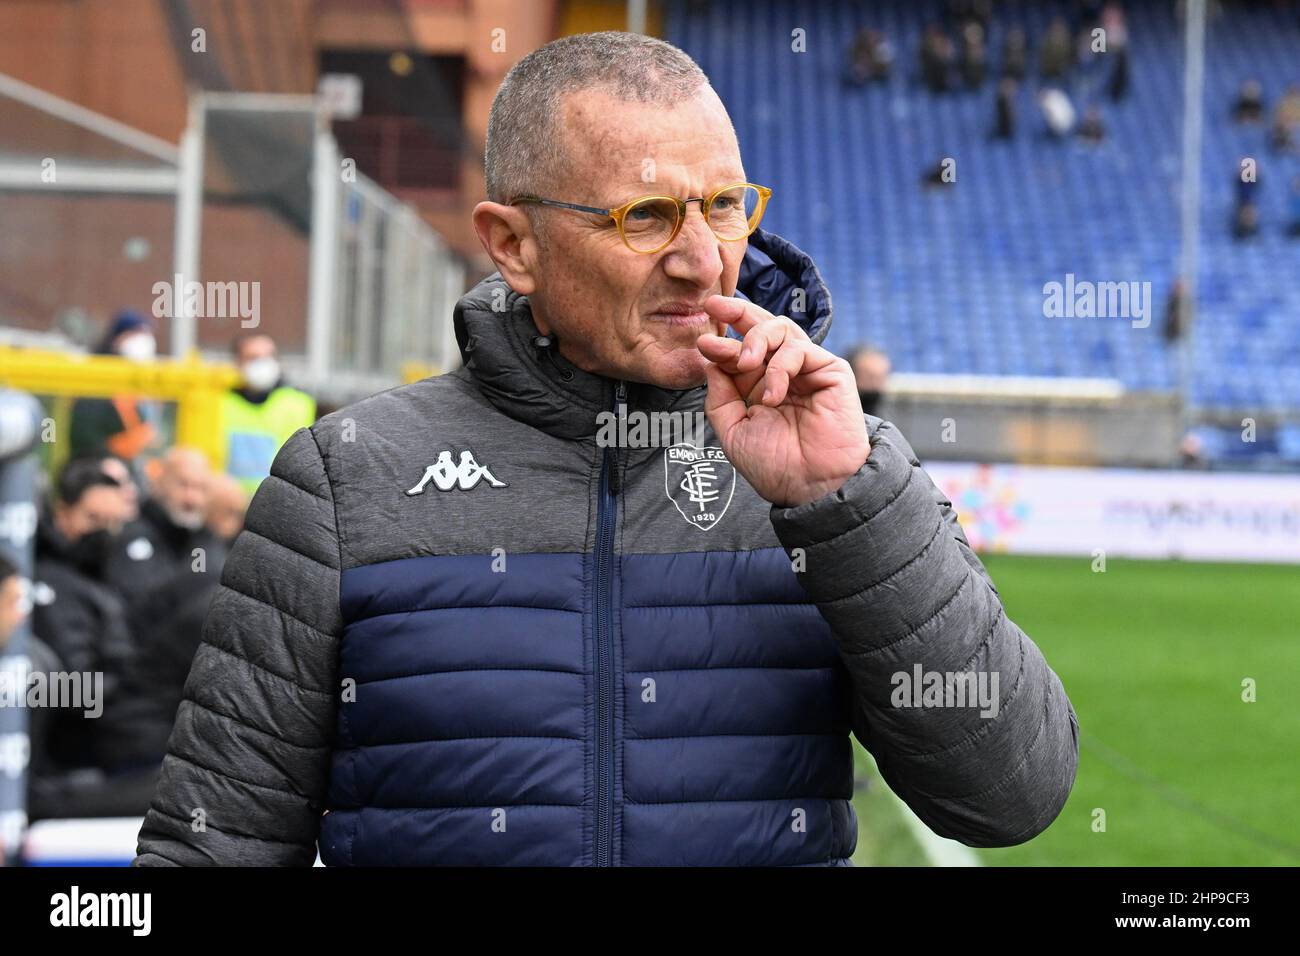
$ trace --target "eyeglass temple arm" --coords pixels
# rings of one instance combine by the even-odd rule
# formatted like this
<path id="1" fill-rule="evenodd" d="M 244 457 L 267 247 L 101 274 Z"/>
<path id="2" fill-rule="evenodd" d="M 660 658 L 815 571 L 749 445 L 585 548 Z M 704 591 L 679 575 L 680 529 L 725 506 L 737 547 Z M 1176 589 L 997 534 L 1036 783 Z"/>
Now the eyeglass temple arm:
<path id="1" fill-rule="evenodd" d="M 588 206 L 530 196 L 521 196 L 512 201 L 511 205 L 523 202 L 528 202 L 606 216 L 611 215 L 611 210 L 607 209 Z"/>

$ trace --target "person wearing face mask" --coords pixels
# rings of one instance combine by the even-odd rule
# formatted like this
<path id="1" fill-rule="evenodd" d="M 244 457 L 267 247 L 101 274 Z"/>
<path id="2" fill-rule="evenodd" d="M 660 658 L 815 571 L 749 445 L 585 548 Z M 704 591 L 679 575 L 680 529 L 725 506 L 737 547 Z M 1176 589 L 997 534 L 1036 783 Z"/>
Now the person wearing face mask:
<path id="1" fill-rule="evenodd" d="M 122 394 L 107 398 L 78 399 L 73 406 L 70 432 L 71 458 L 114 455 L 136 470 L 143 453 L 158 444 L 160 412 L 157 404 L 129 394 Z M 146 363 L 154 360 L 157 351 L 153 323 L 147 316 L 132 310 L 123 310 L 116 314 L 95 352 L 99 355 L 115 355 L 135 362 Z"/>
<path id="2" fill-rule="evenodd" d="M 892 366 L 887 354 L 871 346 L 862 345 L 854 348 L 846 356 L 853 370 L 862 409 L 867 415 L 879 415 L 881 405 L 887 390 L 888 378 Z"/>
<path id="3" fill-rule="evenodd" d="M 316 402 L 308 395 L 285 384 L 274 340 L 265 333 L 254 331 L 237 335 L 232 344 L 232 351 L 242 377 L 241 385 L 225 395 L 222 412 L 227 443 L 227 472 L 238 481 L 249 497 L 269 473 L 271 464 L 278 450 L 298 428 L 311 425 L 316 419 Z"/>
<path id="4" fill-rule="evenodd" d="M 102 674 L 103 713 L 99 719 L 71 719 L 61 722 L 61 730 L 51 742 L 52 758 L 62 766 L 111 766 L 113 754 L 120 746 L 121 729 L 112 702 L 121 698 L 124 679 L 131 666 L 133 646 L 123 601 L 104 581 L 104 570 L 126 517 L 119 482 L 104 472 L 98 459 L 78 459 L 67 464 L 57 480 L 52 503 L 38 523 L 32 593 L 32 632 L 47 645 L 68 672 Z"/>

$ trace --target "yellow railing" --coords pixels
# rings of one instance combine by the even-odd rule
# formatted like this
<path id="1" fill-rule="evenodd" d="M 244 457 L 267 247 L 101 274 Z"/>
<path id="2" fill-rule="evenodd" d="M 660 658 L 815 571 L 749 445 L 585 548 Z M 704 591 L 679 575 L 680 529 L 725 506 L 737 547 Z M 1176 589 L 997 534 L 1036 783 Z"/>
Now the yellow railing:
<path id="1" fill-rule="evenodd" d="M 216 470 L 224 469 L 226 450 L 221 428 L 221 401 L 223 394 L 237 384 L 240 376 L 233 366 L 204 364 L 195 352 L 183 360 L 162 359 L 143 364 L 115 356 L 85 355 L 0 345 L 0 385 L 42 396 L 61 398 L 109 398 L 123 394 L 177 403 L 176 444 L 203 450 Z"/>
<path id="2" fill-rule="evenodd" d="M 417 362 L 402 363 L 400 370 L 402 384 L 409 384 L 440 373 L 438 367 L 427 363 Z"/>

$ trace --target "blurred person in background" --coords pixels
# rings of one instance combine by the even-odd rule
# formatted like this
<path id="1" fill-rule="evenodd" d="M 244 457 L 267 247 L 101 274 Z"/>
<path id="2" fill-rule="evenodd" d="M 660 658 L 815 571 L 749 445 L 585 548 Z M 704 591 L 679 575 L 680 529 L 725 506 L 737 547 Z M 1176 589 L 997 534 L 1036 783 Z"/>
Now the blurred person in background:
<path id="1" fill-rule="evenodd" d="M 157 767 L 161 762 L 188 670 L 201 636 L 203 622 L 225 560 L 226 544 L 208 525 L 215 477 L 204 454 L 194 449 L 175 446 L 161 459 L 158 474 L 142 507 L 139 520 L 127 528 L 118 542 L 107 578 L 126 602 L 128 627 L 132 637 L 131 669 L 115 717 L 130 741 L 114 754 L 116 769 L 144 770 Z"/>
<path id="2" fill-rule="evenodd" d="M 952 41 L 939 24 L 931 24 L 926 30 L 922 40 L 920 52 L 920 62 L 922 78 L 929 90 L 934 93 L 945 93 L 951 88 L 951 72 L 955 57 Z"/>
<path id="3" fill-rule="evenodd" d="M 179 572 L 190 574 L 196 559 L 196 549 L 202 549 L 204 565 L 218 542 L 206 525 L 212 475 L 211 468 L 202 452 L 190 448 L 173 447 L 160 459 L 157 477 L 139 511 L 139 518 L 124 529 L 112 552 L 104 579 L 131 604 L 139 603 L 150 591 L 168 582 Z"/>
<path id="4" fill-rule="evenodd" d="M 1008 76 L 1004 76 L 999 82 L 997 88 L 995 125 L 993 136 L 1000 139 L 1013 139 L 1015 134 L 1017 81 Z"/>
<path id="5" fill-rule="evenodd" d="M 858 30 L 850 50 L 847 74 L 848 81 L 853 85 L 862 86 L 872 82 L 880 82 L 888 80 L 892 67 L 894 52 L 892 46 L 882 32 L 865 27 Z"/>
<path id="6" fill-rule="evenodd" d="M 1260 188 L 1260 178 L 1263 171 L 1256 167 L 1254 174 L 1248 177 L 1243 174 L 1240 168 L 1233 165 L 1235 206 L 1234 211 L 1234 220 L 1241 220 L 1243 207 L 1256 207 Z"/>
<path id="7" fill-rule="evenodd" d="M 971 19 L 962 26 L 960 34 L 961 42 L 960 68 L 964 85 L 971 90 L 980 89 L 987 75 L 988 59 L 985 44 L 985 30 L 977 20 Z"/>
<path id="8" fill-rule="evenodd" d="M 66 670 L 78 673 L 103 673 L 104 715 L 98 719 L 69 721 L 53 743 L 52 760 L 67 767 L 109 765 L 119 740 L 114 738 L 120 728 L 109 717 L 109 702 L 117 698 L 132 655 L 132 640 L 122 599 L 104 580 L 105 569 L 126 519 L 118 482 L 104 472 L 98 459 L 79 459 L 66 465 L 56 483 L 53 502 L 37 524 L 33 597 L 32 630 L 53 652 Z"/>
<path id="9" fill-rule="evenodd" d="M 127 522 L 136 520 L 139 515 L 139 489 L 134 478 L 126 464 L 122 459 L 110 455 L 102 459 L 101 464 L 102 470 L 117 481 L 120 487 Z"/>
<path id="10" fill-rule="evenodd" d="M 1104 31 L 1107 58 L 1114 62 L 1108 85 L 1108 93 L 1113 101 L 1118 102 L 1126 97 L 1129 87 L 1131 74 L 1128 50 L 1128 39 L 1126 17 L 1119 3 L 1108 3 L 1103 9 L 1101 16 L 1101 26 Z"/>
<path id="11" fill-rule="evenodd" d="M 1069 27 L 1064 17 L 1057 17 L 1051 23 L 1040 47 L 1040 73 L 1044 79 L 1063 79 L 1071 68 L 1074 52 L 1074 48 Z"/>
<path id="12" fill-rule="evenodd" d="M 0 554 L 0 653 L 3 653 L 20 624 L 25 620 L 29 610 L 28 603 L 24 597 L 24 582 L 16 566 L 2 554 Z M 30 658 L 32 640 L 29 635 L 28 655 Z"/>
<path id="13" fill-rule="evenodd" d="M 878 416 L 882 402 L 888 390 L 888 380 L 892 367 L 891 361 L 885 353 L 876 347 L 868 345 L 859 345 L 850 350 L 846 357 L 852 367 L 862 408 L 866 414 Z"/>
<path id="14" fill-rule="evenodd" d="M 1274 149 L 1278 151 L 1287 151 L 1293 148 L 1296 141 L 1296 132 L 1300 127 L 1300 87 L 1292 86 L 1275 106 L 1272 128 L 1272 141 Z"/>
<path id="15" fill-rule="evenodd" d="M 1233 237 L 1238 240 L 1248 239 L 1258 234 L 1260 218 L 1258 207 L 1252 203 L 1241 203 L 1236 208 L 1233 215 L 1232 230 Z"/>
<path id="16" fill-rule="evenodd" d="M 1187 298 L 1187 283 L 1182 277 L 1174 279 L 1165 306 L 1163 337 L 1168 345 L 1173 345 L 1180 341 L 1185 331 L 1185 326 Z"/>
<path id="17" fill-rule="evenodd" d="M 1014 27 L 1007 31 L 1002 50 L 1000 68 L 1002 77 L 1018 82 L 1023 81 L 1027 72 L 1028 50 L 1026 34 L 1022 27 Z"/>
<path id="18" fill-rule="evenodd" d="M 214 474 L 207 515 L 208 528 L 228 547 L 234 540 L 242 529 L 249 500 L 240 483 L 228 474 Z"/>
<path id="19" fill-rule="evenodd" d="M 952 161 L 948 158 L 941 158 L 924 171 L 921 181 L 923 187 L 928 189 L 949 187 L 955 184 Z"/>
<path id="20" fill-rule="evenodd" d="M 1105 138 L 1106 130 L 1100 107 L 1094 104 L 1087 107 L 1082 121 L 1079 126 L 1078 133 L 1079 138 L 1091 144 L 1100 144 Z"/>
<path id="21" fill-rule="evenodd" d="M 139 478 L 143 452 L 158 444 L 162 414 L 158 404 L 126 393 L 109 398 L 79 398 L 73 405 L 70 430 L 71 458 L 115 456 L 127 463 Z M 94 354 L 119 356 L 135 362 L 149 362 L 155 360 L 157 348 L 153 322 L 146 316 L 133 310 L 124 310 L 116 314 Z"/>
<path id="22" fill-rule="evenodd" d="M 223 429 L 227 446 L 227 471 L 240 482 L 246 493 L 251 496 L 269 472 L 271 463 L 280 448 L 297 429 L 312 424 L 316 417 L 316 402 L 307 394 L 285 384 L 274 340 L 263 332 L 243 332 L 232 341 L 232 352 L 242 377 L 241 384 L 224 397 L 222 408 Z"/>
<path id="23" fill-rule="evenodd" d="M 116 778 L 92 766 L 64 766 L 56 754 L 67 736 L 78 732 L 76 721 L 87 721 L 80 712 L 66 708 L 43 706 L 28 709 L 29 762 L 27 769 L 27 814 L 29 821 L 53 818 L 123 816 L 139 815 L 147 807 L 150 791 L 155 782 L 155 774 Z M 0 554 L 0 652 L 4 651 L 29 610 L 22 579 L 13 563 Z M 29 689 L 40 674 L 48 687 L 66 668 L 56 653 L 34 633 L 29 633 L 25 642 L 23 672 Z"/>
<path id="24" fill-rule="evenodd" d="M 1265 108 L 1262 85 L 1257 79 L 1251 79 L 1244 82 L 1240 88 L 1237 99 L 1232 110 L 1232 118 L 1234 122 L 1254 124 L 1262 122 L 1265 114 Z"/>
<path id="25" fill-rule="evenodd" d="M 1257 168 L 1254 175 L 1248 178 L 1244 176 L 1238 168 L 1234 167 L 1235 197 L 1231 226 L 1234 238 L 1239 239 L 1249 238 L 1257 233 L 1260 217 L 1257 200 L 1260 188 L 1259 179 L 1262 174 Z"/>

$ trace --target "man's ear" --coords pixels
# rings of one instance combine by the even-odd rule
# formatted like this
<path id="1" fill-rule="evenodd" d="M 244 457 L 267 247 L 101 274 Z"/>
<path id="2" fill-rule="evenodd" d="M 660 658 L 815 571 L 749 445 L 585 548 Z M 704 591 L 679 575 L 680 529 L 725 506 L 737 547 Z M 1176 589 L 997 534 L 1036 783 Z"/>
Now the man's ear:
<path id="1" fill-rule="evenodd" d="M 521 208 L 488 201 L 477 203 L 472 215 L 473 226 L 483 247 L 513 291 L 521 295 L 530 295 L 536 290 L 537 240 L 527 215 Z"/>

